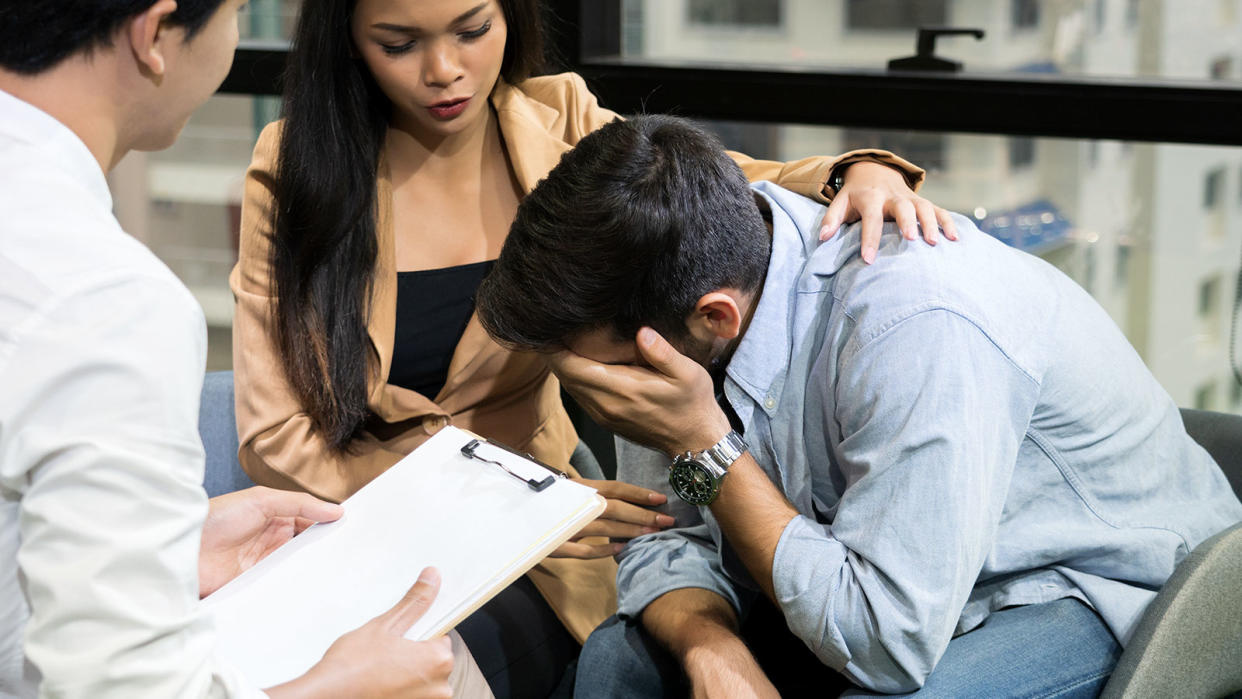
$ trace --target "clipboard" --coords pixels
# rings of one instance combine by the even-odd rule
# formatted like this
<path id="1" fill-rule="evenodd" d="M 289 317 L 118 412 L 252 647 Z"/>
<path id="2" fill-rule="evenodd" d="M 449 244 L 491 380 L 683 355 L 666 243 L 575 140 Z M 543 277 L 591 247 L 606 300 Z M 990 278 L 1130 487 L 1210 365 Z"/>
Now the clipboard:
<path id="1" fill-rule="evenodd" d="M 202 601 L 199 609 L 213 620 L 217 633 L 217 653 L 258 687 L 269 687 L 298 677 L 311 668 L 336 639 L 390 608 L 412 586 L 423 567 L 434 566 L 441 572 L 441 590 L 427 612 L 405 635 L 412 640 L 425 640 L 447 632 L 602 513 L 606 502 L 594 489 L 575 483 L 557 470 L 450 425 L 342 503 L 346 514 L 336 522 L 314 525 Z"/>

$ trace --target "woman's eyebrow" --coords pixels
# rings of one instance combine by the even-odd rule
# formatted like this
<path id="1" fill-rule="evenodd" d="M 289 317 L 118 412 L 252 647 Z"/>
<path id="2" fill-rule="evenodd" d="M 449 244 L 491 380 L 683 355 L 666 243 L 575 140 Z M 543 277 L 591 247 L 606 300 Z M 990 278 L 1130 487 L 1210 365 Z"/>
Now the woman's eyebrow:
<path id="1" fill-rule="evenodd" d="M 415 26 L 383 22 L 372 24 L 372 28 L 377 29 L 408 33 L 417 33 L 422 31 L 420 28 Z M 456 25 L 465 22 L 488 7 L 489 2 L 483 2 L 460 15 L 451 22 L 450 25 Z"/>

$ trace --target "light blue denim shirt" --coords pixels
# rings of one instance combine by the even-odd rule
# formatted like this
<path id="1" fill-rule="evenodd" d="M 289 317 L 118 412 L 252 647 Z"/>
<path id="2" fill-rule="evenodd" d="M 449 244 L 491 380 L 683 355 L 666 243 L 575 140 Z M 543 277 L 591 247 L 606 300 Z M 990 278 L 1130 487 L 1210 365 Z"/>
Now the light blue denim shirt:
<path id="1" fill-rule="evenodd" d="M 995 609 L 1073 596 L 1091 605 L 1124 644 L 1156 591 L 1192 547 L 1242 518 L 1242 506 L 1212 458 L 1186 435 L 1177 408 L 1109 317 L 1082 289 L 1046 262 L 1003 245 L 957 216 L 961 241 L 934 246 L 905 240 L 887 224 L 875 265 L 861 263 L 857 225 L 821 245 L 816 239 L 823 206 L 769 183 L 752 185 L 771 204 L 774 228 L 771 262 L 756 312 L 728 367 L 724 394 L 742 421 L 751 454 L 801 514 L 785 527 L 775 555 L 773 588 L 790 628 L 826 663 L 871 690 L 898 692 L 920 687 L 954 636 L 978 626 Z M 635 539 L 622 553 L 618 579 L 621 616 L 635 617 L 658 595 L 686 586 L 715 590 L 741 610 L 757 589 L 708 510 L 691 508 L 666 487 L 667 456 L 620 442 L 618 478 L 667 492 L 679 528 Z"/>

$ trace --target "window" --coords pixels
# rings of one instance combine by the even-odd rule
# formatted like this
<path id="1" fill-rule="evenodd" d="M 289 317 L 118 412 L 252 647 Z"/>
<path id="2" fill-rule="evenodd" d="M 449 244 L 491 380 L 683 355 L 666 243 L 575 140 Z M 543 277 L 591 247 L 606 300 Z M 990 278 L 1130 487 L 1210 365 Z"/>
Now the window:
<path id="1" fill-rule="evenodd" d="M 1011 0 L 1011 4 L 1012 26 L 1016 29 L 1029 29 L 1037 27 L 1039 23 L 1039 5 L 1037 0 Z"/>
<path id="2" fill-rule="evenodd" d="M 1140 0 L 1127 0 L 1126 13 L 1126 22 L 1128 27 L 1133 28 L 1138 26 L 1140 18 Z"/>
<path id="3" fill-rule="evenodd" d="M 1223 333 L 1221 332 L 1222 320 L 1220 311 L 1222 302 L 1221 295 L 1223 288 L 1221 276 L 1217 275 L 1200 282 L 1197 306 L 1199 330 L 1204 340 L 1204 345 L 1215 347 L 1222 345 Z"/>
<path id="4" fill-rule="evenodd" d="M 911 29 L 919 26 L 942 25 L 947 24 L 947 0 L 847 0 L 847 27 L 854 29 Z"/>
<path id="5" fill-rule="evenodd" d="M 1200 410 L 1210 410 L 1214 409 L 1216 401 L 1216 387 L 1215 383 L 1210 382 L 1201 385 L 1197 388 L 1194 394 L 1194 408 Z"/>
<path id="6" fill-rule="evenodd" d="M 1009 164 L 1012 169 L 1017 169 L 1028 168 L 1034 165 L 1035 159 L 1035 139 L 1028 137 L 1010 137 L 1008 140 L 1009 158 Z"/>
<path id="7" fill-rule="evenodd" d="M 727 121 L 705 120 L 701 124 L 715 134 L 726 148 L 743 153 L 758 159 L 779 159 L 779 127 L 774 125 Z"/>
<path id="8" fill-rule="evenodd" d="M 1226 26 L 1230 26 L 1236 23 L 1237 19 L 1237 0 L 1218 0 L 1219 10 L 1219 20 L 1222 25 Z"/>
<path id="9" fill-rule="evenodd" d="M 1104 32 L 1107 16 L 1106 10 L 1107 8 L 1107 0 L 1095 0 L 1094 5 L 1094 28 L 1097 33 Z"/>
<path id="10" fill-rule="evenodd" d="M 1224 184 L 1225 174 L 1224 168 L 1218 168 L 1209 172 L 1205 178 L 1204 184 L 1203 205 L 1205 209 L 1213 210 L 1220 204 L 1222 192 Z"/>
<path id="11" fill-rule="evenodd" d="M 1236 410 L 1242 407 L 1242 383 L 1240 383 L 1235 379 L 1231 384 L 1231 401 L 1234 409 Z"/>
<path id="12" fill-rule="evenodd" d="M 1130 281 L 1130 273 L 1133 249 L 1131 244 L 1128 240 L 1120 243 L 1116 249 L 1116 257 L 1114 275 L 1114 286 L 1116 290 L 1123 291 L 1127 289 Z"/>
<path id="13" fill-rule="evenodd" d="M 1233 78 L 1233 58 L 1229 56 L 1215 58 L 1210 64 L 1209 73 L 1210 78 L 1216 80 L 1228 80 Z"/>
<path id="14" fill-rule="evenodd" d="M 689 0 L 687 7 L 689 24 L 705 26 L 746 26 L 779 27 L 781 23 L 782 9 L 781 0 Z"/>
<path id="15" fill-rule="evenodd" d="M 1215 276 L 1204 281 L 1200 284 L 1198 296 L 1198 313 L 1200 317 L 1206 320 L 1215 316 L 1219 307 L 1219 300 L 1222 283 L 1219 276 Z"/>
<path id="16" fill-rule="evenodd" d="M 946 164 L 946 136 L 942 133 L 890 131 L 863 129 L 845 129 L 842 136 L 843 150 L 862 148 L 878 148 L 898 153 L 910 161 L 929 171 L 944 169 Z"/>

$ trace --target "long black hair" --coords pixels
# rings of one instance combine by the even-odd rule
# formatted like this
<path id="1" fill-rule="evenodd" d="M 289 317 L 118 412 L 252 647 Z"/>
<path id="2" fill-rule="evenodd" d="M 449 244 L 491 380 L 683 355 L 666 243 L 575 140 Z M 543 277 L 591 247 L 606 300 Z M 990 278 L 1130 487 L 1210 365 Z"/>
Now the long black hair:
<path id="1" fill-rule="evenodd" d="M 392 107 L 355 51 L 349 29 L 356 0 L 305 0 L 297 24 L 284 79 L 283 127 L 276 166 L 274 224 L 271 257 L 274 333 L 291 386 L 307 414 L 332 448 L 346 452 L 369 415 L 366 404 L 368 372 L 379 368 L 371 365 L 367 329 L 377 252 L 376 219 L 376 185 L 379 159 Z M 538 0 L 499 0 L 508 29 L 501 76 L 514 83 L 538 72 L 543 66 L 542 16 Z"/>

